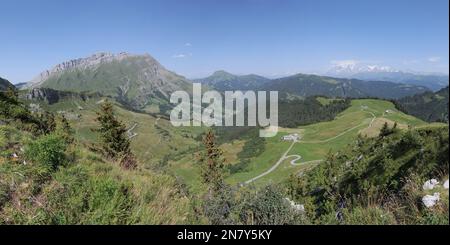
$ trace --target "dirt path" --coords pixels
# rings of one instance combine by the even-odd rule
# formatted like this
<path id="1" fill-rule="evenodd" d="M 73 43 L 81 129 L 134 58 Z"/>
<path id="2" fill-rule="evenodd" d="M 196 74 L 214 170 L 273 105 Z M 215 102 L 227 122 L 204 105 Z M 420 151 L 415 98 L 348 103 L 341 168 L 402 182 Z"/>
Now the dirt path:
<path id="1" fill-rule="evenodd" d="M 323 162 L 324 160 L 321 159 L 317 160 L 313 160 L 305 162 L 296 162 L 302 159 L 303 158 L 299 155 L 288 155 L 290 156 L 286 156 L 285 159 L 291 158 L 295 158 L 291 160 L 290 163 L 292 166 L 296 166 L 308 164 L 311 164 Z"/>
<path id="2" fill-rule="evenodd" d="M 323 159 L 315 160 L 300 163 L 296 162 L 300 160 L 303 158 L 299 155 L 286 155 L 292 150 L 293 146 L 299 141 L 293 141 L 289 148 L 288 149 L 281 157 L 270 169 L 263 173 L 245 182 L 245 184 L 249 184 L 271 173 L 272 172 L 282 164 L 286 159 L 293 158 L 295 158 L 290 161 L 291 166 L 297 166 L 301 165 L 308 164 L 320 163 L 324 161 Z M 325 143 L 333 140 L 340 137 L 357 128 L 362 126 L 367 123 L 366 122 L 362 122 L 362 123 L 356 126 L 346 130 L 343 132 L 335 136 L 325 140 L 315 141 L 300 141 L 300 143 Z M 376 119 L 376 115 L 373 113 L 369 111 L 363 110 L 366 112 L 372 115 L 372 118 L 369 124 L 368 128 L 372 127 L 374 122 Z"/>
<path id="3" fill-rule="evenodd" d="M 129 129 L 127 130 L 128 138 L 131 139 L 137 136 L 139 134 L 131 132 L 138 126 L 138 123 L 135 122 L 133 126 Z"/>
<path id="4" fill-rule="evenodd" d="M 335 136 L 325 140 L 307 141 L 301 141 L 301 143 L 326 143 L 331 141 L 344 135 L 353 130 L 366 124 L 367 123 L 363 122 L 362 123 L 355 126 L 351 128 L 346 130 L 343 132 Z M 374 113 L 366 111 L 368 113 L 372 115 L 372 118 L 370 123 L 369 124 L 368 128 L 372 127 L 373 124 L 376 119 L 376 115 Z"/>
<path id="5" fill-rule="evenodd" d="M 245 184 L 249 184 L 269 174 L 277 168 L 287 157 L 287 155 L 293 147 L 295 145 L 296 141 L 294 141 L 290 146 L 288 149 L 276 163 L 270 169 L 263 173 L 245 182 Z"/>

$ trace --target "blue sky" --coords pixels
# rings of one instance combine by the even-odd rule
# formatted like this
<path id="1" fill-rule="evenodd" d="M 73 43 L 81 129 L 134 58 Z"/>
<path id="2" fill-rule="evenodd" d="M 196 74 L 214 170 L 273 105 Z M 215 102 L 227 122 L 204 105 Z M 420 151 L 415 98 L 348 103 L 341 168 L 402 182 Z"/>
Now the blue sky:
<path id="1" fill-rule="evenodd" d="M 166 0 L 162 1 L 141 0 L 100 0 L 55 1 L 47 0 L 0 0 L 0 76 L 17 83 L 30 80 L 40 72 L 68 59 L 88 56 L 98 51 L 142 53 L 149 53 L 169 69 L 191 78 L 206 76 L 216 70 L 222 69 L 239 74 L 254 73 L 270 76 L 279 76 L 301 72 L 309 73 L 326 71 L 335 62 L 346 60 L 389 66 L 405 70 L 448 73 L 449 59 L 449 0 L 443 0 L 239 0 Z"/>

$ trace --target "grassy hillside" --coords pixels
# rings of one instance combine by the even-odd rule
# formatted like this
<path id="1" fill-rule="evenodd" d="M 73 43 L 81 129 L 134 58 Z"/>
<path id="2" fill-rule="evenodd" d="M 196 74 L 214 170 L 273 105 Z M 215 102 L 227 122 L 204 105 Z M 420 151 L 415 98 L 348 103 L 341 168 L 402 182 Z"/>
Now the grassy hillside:
<path id="1" fill-rule="evenodd" d="M 59 120 L 50 120 L 48 112 L 41 107 L 41 111 L 32 113 L 12 95 L 0 97 L 1 104 L 0 117 L 2 123 L 0 127 L 0 224 L 181 224 L 202 222 L 192 215 L 191 201 L 175 177 L 149 169 L 141 161 L 136 169 L 124 169 L 117 161 L 97 153 L 93 136 L 81 129 L 88 125 L 80 124 L 75 133 L 78 140 L 67 142 L 62 133 Z M 69 100 L 63 103 L 46 106 L 49 108 L 64 109 L 74 106 L 73 113 L 81 107 L 80 101 Z M 95 127 L 90 114 L 86 113 L 80 116 L 85 118 Z M 75 125 L 78 119 L 70 119 L 70 124 Z"/>
<path id="2" fill-rule="evenodd" d="M 250 158 L 245 166 L 241 166 L 241 171 L 227 176 L 228 183 L 235 185 L 248 181 L 270 170 L 285 153 L 287 157 L 271 172 L 252 182 L 252 184 L 262 186 L 268 183 L 280 183 L 286 180 L 292 174 L 314 167 L 324 159 L 330 151 L 335 152 L 354 142 L 358 135 L 370 137 L 377 136 L 383 124 L 387 122 L 392 126 L 396 121 L 399 129 L 406 129 L 410 127 L 420 127 L 428 124 L 427 123 L 398 111 L 392 103 L 388 101 L 369 99 L 353 100 L 350 107 L 338 115 L 336 119 L 331 121 L 313 124 L 292 129 L 282 127 L 278 136 L 266 139 L 263 152 Z M 183 178 L 194 191 L 202 189 L 199 176 L 199 170 L 196 164 L 196 158 L 192 155 L 186 155 L 182 158 L 171 162 L 170 166 L 175 173 Z M 253 144 L 257 138 L 243 139 L 239 138 L 229 143 L 222 145 L 223 151 L 241 149 L 243 144 Z M 302 139 L 296 143 L 281 141 L 280 136 L 295 133 L 301 134 Z M 240 161 L 233 160 L 232 165 Z M 302 157 L 291 163 L 298 156 Z"/>
<path id="3" fill-rule="evenodd" d="M 349 146 L 342 149 L 337 153 L 329 154 L 324 162 L 312 170 L 300 175 L 293 175 L 289 183 L 292 197 L 299 203 L 304 203 L 313 223 L 326 224 L 448 224 L 448 191 L 441 186 L 428 190 L 423 189 L 422 185 L 429 179 L 436 179 L 442 183 L 448 179 L 448 169 L 449 165 L 448 156 L 448 125 L 438 127 L 422 127 L 418 129 L 404 131 L 396 130 L 382 137 L 370 138 L 360 138 Z M 437 195 L 441 197 L 434 207 L 425 207 L 422 202 L 422 198 L 427 195 Z"/>
<path id="4" fill-rule="evenodd" d="M 119 103 L 115 102 L 115 109 L 118 117 L 127 127 L 133 151 L 144 167 L 152 169 L 157 168 L 164 168 L 168 159 L 176 157 L 197 148 L 199 145 L 198 137 L 207 129 L 196 127 L 173 127 L 167 118 L 149 114 L 131 111 L 123 106 Z M 65 115 L 75 130 L 75 136 L 79 142 L 87 145 L 92 144 L 98 140 L 98 135 L 92 131 L 97 125 L 95 118 L 101 104 L 106 100 L 112 100 L 111 98 L 105 97 L 91 97 L 84 100 L 80 98 L 63 99 L 57 103 L 49 104 L 41 100 L 39 106 L 43 110 Z M 38 103 L 39 101 L 32 101 L 26 100 L 26 103 L 31 104 Z"/>
<path id="5" fill-rule="evenodd" d="M 80 146 L 67 148 L 65 152 L 66 157 L 61 166 L 54 170 L 50 171 L 43 169 L 39 162 L 29 160 L 26 155 L 31 141 L 36 141 L 35 137 L 8 126 L 0 126 L 1 139 L 0 172 L 0 224 L 181 224 L 189 222 L 189 199 L 179 193 L 175 179 L 167 175 L 159 174 L 143 169 L 125 171 L 116 164 Z M 21 152 L 21 148 L 25 148 L 25 152 Z"/>

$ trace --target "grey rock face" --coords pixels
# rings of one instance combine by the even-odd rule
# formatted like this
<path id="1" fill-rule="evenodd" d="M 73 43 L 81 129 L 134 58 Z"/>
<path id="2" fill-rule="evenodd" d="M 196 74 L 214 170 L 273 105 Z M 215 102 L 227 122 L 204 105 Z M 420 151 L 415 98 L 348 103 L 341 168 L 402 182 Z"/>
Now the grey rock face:
<path id="1" fill-rule="evenodd" d="M 82 69 L 95 68 L 95 67 L 105 63 L 109 63 L 115 61 L 120 61 L 132 57 L 137 57 L 137 55 L 134 55 L 124 52 L 118 54 L 114 54 L 105 52 L 100 52 L 86 58 L 80 58 L 66 61 L 55 66 L 51 70 L 46 70 L 41 73 L 27 84 L 24 88 L 38 87 L 40 85 L 46 80 L 51 77 L 62 73 L 69 70 L 76 69 Z M 150 57 L 150 55 L 149 58 L 154 59 Z"/>
<path id="2" fill-rule="evenodd" d="M 77 92 L 98 92 L 105 96 L 109 96 L 113 97 L 123 104 L 132 108 L 139 109 L 143 108 L 150 103 L 158 103 L 162 105 L 168 104 L 171 93 L 178 90 L 191 91 L 192 82 L 166 69 L 156 60 L 148 54 L 140 55 L 133 55 L 126 53 L 113 54 L 109 53 L 98 53 L 86 58 L 77 59 L 64 62 L 49 70 L 43 72 L 28 84 L 28 88 L 50 88 L 55 90 Z"/>
<path id="3" fill-rule="evenodd" d="M 31 88 L 26 94 L 22 95 L 22 98 L 27 100 L 36 101 L 44 101 L 48 103 L 49 104 L 53 104 L 58 102 L 63 99 L 70 99 L 70 98 L 86 100 L 92 98 L 97 98 L 101 96 L 100 94 L 96 94 L 94 93 L 90 94 L 82 93 L 77 93 L 62 91 L 55 90 L 47 88 Z"/>

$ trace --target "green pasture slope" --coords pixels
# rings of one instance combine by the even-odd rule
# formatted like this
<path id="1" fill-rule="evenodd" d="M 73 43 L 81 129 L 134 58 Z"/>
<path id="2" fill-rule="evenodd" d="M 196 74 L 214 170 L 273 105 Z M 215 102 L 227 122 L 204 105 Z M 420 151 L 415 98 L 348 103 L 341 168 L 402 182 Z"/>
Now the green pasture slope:
<path id="1" fill-rule="evenodd" d="M 399 125 L 422 126 L 427 124 L 421 120 L 398 111 L 391 102 L 382 100 L 367 99 L 353 100 L 351 107 L 346 110 L 339 115 L 332 121 L 319 123 L 301 127 L 294 129 L 281 129 L 280 136 L 292 133 L 297 133 L 301 135 L 302 139 L 294 145 L 287 155 L 297 155 L 302 157 L 296 163 L 295 167 L 291 163 L 292 157 L 285 160 L 279 167 L 269 174 L 255 181 L 254 184 L 259 185 L 271 182 L 281 182 L 291 175 L 312 167 L 311 165 L 317 164 L 317 160 L 323 160 L 329 152 L 335 152 L 353 142 L 361 131 L 370 127 L 375 127 L 372 120 L 381 118 L 390 120 L 398 123 Z M 271 149 L 277 156 L 268 156 L 264 153 L 257 157 L 252 162 L 252 166 L 250 171 L 246 173 L 241 173 L 230 176 L 229 181 L 235 183 L 246 181 L 249 176 L 256 176 L 270 168 L 275 163 L 274 158 L 278 160 L 281 155 L 289 148 L 290 142 L 282 142 L 279 137 L 269 139 L 267 148 Z"/>
<path id="2" fill-rule="evenodd" d="M 379 125 L 376 125 L 377 120 L 383 120 L 397 122 L 400 128 L 407 128 L 408 126 L 417 127 L 427 125 L 427 123 L 398 111 L 392 103 L 388 101 L 371 99 L 361 99 L 359 100 L 353 100 L 351 107 L 346 110 L 336 117 L 333 121 L 314 124 L 293 129 L 289 129 L 281 128 L 278 136 L 272 138 L 268 138 L 266 142 L 266 150 L 258 156 L 253 158 L 245 170 L 227 177 L 227 182 L 231 184 L 241 184 L 269 170 L 291 146 L 292 142 L 285 142 L 281 140 L 281 136 L 293 133 L 297 133 L 301 135 L 302 139 L 294 145 L 287 155 L 296 155 L 301 156 L 301 159 L 295 162 L 295 167 L 291 163 L 294 157 L 287 158 L 272 172 L 250 183 L 256 185 L 263 185 L 270 182 L 278 183 L 287 179 L 291 174 L 295 174 L 313 167 L 320 160 L 324 159 L 329 152 L 334 152 L 353 142 L 359 134 L 365 130 L 379 130 Z M 200 181 L 198 166 L 195 165 L 195 160 L 191 155 L 187 155 L 182 158 L 171 163 L 173 171 L 184 180 L 194 191 L 202 189 Z"/>
<path id="3" fill-rule="evenodd" d="M 145 167 L 152 168 L 160 164 L 164 159 L 176 157 L 199 147 L 199 143 L 196 139 L 204 132 L 205 128 L 193 127 L 173 127 L 167 119 L 161 118 L 144 113 L 134 112 L 124 108 L 117 103 L 114 103 L 116 113 L 119 118 L 126 126 L 130 131 L 132 150 Z M 96 113 L 99 109 L 101 104 L 106 98 L 97 98 L 84 101 L 80 99 L 70 100 L 66 100 L 50 105 L 44 103 L 40 104 L 42 108 L 56 113 L 61 112 L 65 114 L 75 131 L 76 138 L 82 143 L 95 143 L 98 139 L 97 134 L 91 130 L 99 126 L 96 120 Z M 113 101 L 109 98 L 112 103 Z"/>

